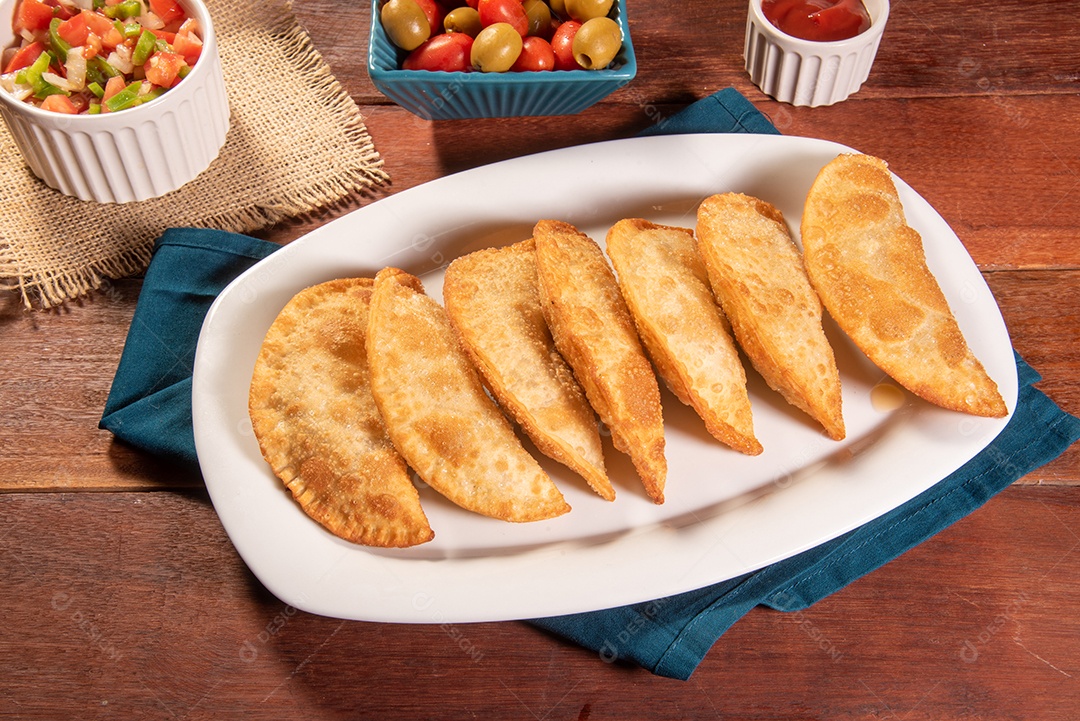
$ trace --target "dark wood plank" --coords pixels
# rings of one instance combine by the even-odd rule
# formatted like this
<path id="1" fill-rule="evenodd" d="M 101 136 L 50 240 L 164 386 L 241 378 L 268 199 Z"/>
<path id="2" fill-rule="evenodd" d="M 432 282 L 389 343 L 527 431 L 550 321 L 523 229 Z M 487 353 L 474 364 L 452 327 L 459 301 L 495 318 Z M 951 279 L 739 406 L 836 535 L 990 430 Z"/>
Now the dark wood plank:
<path id="1" fill-rule="evenodd" d="M 4 340 L 0 347 L 0 395 L 9 411 L 0 416 L 0 464 L 5 470 L 0 476 L 0 490 L 33 488 L 43 490 L 183 487 L 202 484 L 198 475 L 114 442 L 110 434 L 97 428 L 121 353 L 142 283 L 134 278 L 105 283 L 102 289 L 55 311 L 27 312 L 14 293 L 4 297 L 0 310 L 0 327 Z"/>
<path id="2" fill-rule="evenodd" d="M 637 668 L 607 665 L 593 653 L 520 623 L 385 625 L 314 617 L 268 595 L 237 557 L 204 496 L 167 493 L 109 494 L 10 494 L 1 496 L 0 609 L 5 619 L 5 672 L 0 679 L 0 714 L 26 719 L 91 718 L 503 718 L 507 719 L 742 718 L 1066 719 L 1080 703 L 1080 616 L 1080 567 L 1074 560 L 1080 541 L 1080 501 L 1071 489 L 1012 488 L 939 536 L 808 610 L 794 615 L 755 609 L 720 640 L 688 683 L 659 678 Z"/>

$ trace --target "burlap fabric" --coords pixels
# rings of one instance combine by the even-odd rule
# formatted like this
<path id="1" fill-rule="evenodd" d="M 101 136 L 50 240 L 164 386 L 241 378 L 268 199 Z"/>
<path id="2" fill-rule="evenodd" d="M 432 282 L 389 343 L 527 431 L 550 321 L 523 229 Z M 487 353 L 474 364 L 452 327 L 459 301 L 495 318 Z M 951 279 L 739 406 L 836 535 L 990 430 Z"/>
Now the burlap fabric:
<path id="1" fill-rule="evenodd" d="M 107 280 L 139 273 L 147 266 L 153 241 L 167 226 L 211 227 L 246 233 L 380 185 L 388 179 L 356 105 L 346 94 L 293 16 L 289 0 L 206 0 L 217 30 L 231 112 L 231 128 L 220 154 L 208 170 L 188 184 L 164 197 L 138 203 L 105 205 L 81 201 L 52 190 L 34 176 L 23 161 L 6 126 L 0 123 L 0 288 L 20 293 L 27 307 L 52 307 L 98 288 Z"/>

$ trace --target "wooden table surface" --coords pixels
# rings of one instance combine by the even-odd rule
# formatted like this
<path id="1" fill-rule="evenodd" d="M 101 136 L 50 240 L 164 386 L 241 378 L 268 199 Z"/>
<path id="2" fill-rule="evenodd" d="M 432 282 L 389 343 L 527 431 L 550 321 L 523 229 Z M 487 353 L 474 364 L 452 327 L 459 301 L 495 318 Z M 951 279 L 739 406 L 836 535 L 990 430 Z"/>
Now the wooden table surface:
<path id="1" fill-rule="evenodd" d="M 420 718 L 621 719 L 625 718 L 820 719 L 1074 719 L 1080 717 L 1080 451 L 1077 447 L 1010 487 L 978 511 L 890 564 L 797 615 L 755 609 L 720 639 L 688 682 L 659 678 L 637 667 L 605 664 L 597 655 L 519 622 L 417 626 L 349 622 L 302 613 L 271 596 L 244 566 L 220 525 L 199 478 L 125 446 L 96 428 L 140 289 L 139 279 L 122 279 L 55 312 L 26 312 L 14 295 L 0 299 L 0 490 L 0 717 L 41 719 L 92 718 Z M 1039 386 L 1069 412 L 1080 414 L 1080 21 L 1059 3 L 1008 0 L 950 3 L 910 0 L 895 2 L 872 75 L 860 93 L 833 108 L 797 109 L 771 101 L 750 84 L 741 64 L 745 6 L 734 0 L 687 0 L 677 3 L 628 2 L 640 73 L 635 81 L 579 116 L 432 123 L 420 120 L 383 99 L 366 76 L 367 2 L 296 0 L 295 11 L 340 81 L 360 105 L 392 183 L 375 196 L 394 193 L 452 172 L 532 152 L 631 135 L 726 85 L 738 88 L 785 133 L 826 138 L 884 158 L 943 215 L 966 245 L 998 300 L 1016 348 L 1044 377 Z M 262 232 L 264 238 L 285 242 L 375 198 L 354 198 L 335 208 Z"/>

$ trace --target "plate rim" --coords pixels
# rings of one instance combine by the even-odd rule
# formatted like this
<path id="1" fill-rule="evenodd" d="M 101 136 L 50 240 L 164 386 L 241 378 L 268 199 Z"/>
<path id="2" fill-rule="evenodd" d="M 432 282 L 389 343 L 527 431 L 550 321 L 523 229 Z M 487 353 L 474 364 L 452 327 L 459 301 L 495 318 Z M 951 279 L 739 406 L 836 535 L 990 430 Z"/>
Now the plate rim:
<path id="1" fill-rule="evenodd" d="M 583 600 L 560 599 L 555 604 L 471 607 L 445 592 L 415 591 L 408 605 L 396 608 L 379 607 L 380 600 L 363 596 L 371 589 L 349 588 L 355 595 L 352 602 L 329 601 L 323 596 L 313 597 L 280 572 L 252 546 L 254 540 L 227 500 L 228 484 L 220 479 L 224 470 L 211 467 L 217 454 L 208 424 L 214 400 L 208 388 L 206 364 L 221 310 L 241 302 L 237 298 L 245 283 L 307 251 L 308 246 L 334 242 L 335 233 L 359 222 L 375 208 L 407 204 L 412 197 L 438 191 L 448 185 L 465 185 L 514 166 L 548 160 L 572 153 L 600 155 L 620 150 L 623 144 L 639 146 L 678 144 L 721 146 L 735 142 L 757 141 L 797 148 L 807 143 L 819 149 L 837 153 L 858 151 L 832 141 L 789 135 L 723 134 L 688 134 L 616 139 L 522 156 L 444 176 L 384 198 L 324 224 L 283 247 L 238 276 L 215 299 L 203 323 L 196 352 L 192 394 L 196 446 L 211 501 L 236 549 L 253 573 L 274 595 L 299 609 L 322 615 L 359 620 L 414 623 L 491 621 L 527 618 L 593 610 L 668 596 L 731 578 L 736 573 L 681 588 L 670 585 L 657 591 L 646 587 L 625 588 L 605 599 Z M 585 545 L 569 540 L 514 554 L 511 562 L 482 563 L 475 558 L 448 559 L 450 566 L 467 567 L 474 577 L 532 568 L 550 563 L 550 557 L 569 553 L 583 561 L 639 551 L 644 537 L 660 554 L 693 542 L 694 530 L 679 529 L 669 534 L 662 524 L 633 530 L 616 540 Z M 802 544 L 786 544 L 783 553 L 764 552 L 740 572 L 751 572 L 830 540 L 901 504 L 897 503 L 845 526 L 838 526 L 829 537 Z M 438 565 L 414 559 L 398 559 L 342 541 L 333 542 L 343 553 L 362 552 L 374 559 L 366 568 L 383 566 L 383 573 L 397 574 L 402 564 L 418 564 L 426 569 L 419 575 L 440 578 L 445 569 L 433 570 Z M 982 450 L 1002 430 L 1015 409 L 1017 383 L 1014 365 L 1011 379 L 996 377 L 1010 411 L 1008 416 L 985 424 L 989 429 L 983 443 L 967 457 L 957 459 L 951 472 Z M 767 512 L 774 504 L 753 499 L 741 513 L 749 518 Z M 894 174 L 899 188 L 914 195 L 948 227 L 930 203 Z M 1009 340 L 997 303 L 990 294 L 996 316 L 988 320 Z M 949 228 L 951 234 L 978 273 L 960 238 Z M 938 482 L 939 478 L 908 497 L 907 501 Z M 331 563 L 324 574 L 333 576 L 337 563 Z M 700 528 L 714 528 L 712 519 L 707 519 Z"/>

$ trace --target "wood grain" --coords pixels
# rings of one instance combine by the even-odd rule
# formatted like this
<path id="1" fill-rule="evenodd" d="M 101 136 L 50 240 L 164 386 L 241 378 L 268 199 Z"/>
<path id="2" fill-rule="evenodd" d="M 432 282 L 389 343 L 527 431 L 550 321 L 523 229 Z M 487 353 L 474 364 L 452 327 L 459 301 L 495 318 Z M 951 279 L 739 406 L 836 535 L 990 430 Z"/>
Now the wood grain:
<path id="1" fill-rule="evenodd" d="M 5 673 L 0 682 L 0 713 L 22 719 L 95 718 L 497 718 L 501 719 L 782 718 L 1010 719 L 1015 718 L 1065 719 L 1074 711 L 1080 654 L 1080 617 L 1059 613 L 1080 603 L 1080 567 L 1075 562 L 1080 503 L 1072 489 L 1012 488 L 940 535 L 806 611 L 786 614 L 757 608 L 723 636 L 688 683 L 655 677 L 636 667 L 606 664 L 594 654 L 521 622 L 463 625 L 440 622 L 411 626 L 350 622 L 310 615 L 272 596 L 252 577 L 230 546 L 205 496 L 199 493 L 11 494 L 1 496 L 0 609 L 5 619 Z"/>
<path id="2" fill-rule="evenodd" d="M 1074 719 L 1080 704 L 1080 448 L 1074 447 L 936 537 L 801 614 L 754 610 L 721 638 L 688 683 L 659 678 L 637 667 L 606 664 L 594 654 L 523 623 L 395 625 L 349 622 L 309 615 L 270 595 L 243 565 L 216 517 L 196 470 L 179 468 L 124 445 L 97 427 L 141 288 L 134 278 L 108 282 L 102 290 L 54 312 L 26 312 L 14 293 L 0 299 L 0 597 L 1 717 L 26 719 L 82 718 L 527 719 L 721 718 L 726 719 Z M 365 69 L 370 3 L 340 0 L 296 0 L 294 10 L 336 76 L 357 102 L 392 180 L 388 187 L 261 231 L 257 236 L 284 244 L 350 210 L 453 172 L 531 153 L 633 135 L 710 93 L 734 85 L 784 133 L 829 139 L 881 157 L 941 213 L 970 251 L 998 301 L 1016 349 L 1042 376 L 1040 387 L 1067 411 L 1080 415 L 1080 148 L 1077 139 L 1080 25 L 1056 3 L 895 1 L 876 64 L 865 88 L 841 105 L 811 109 L 777 104 L 751 85 L 741 64 L 745 0 L 690 0 L 677 4 L 627 0 L 639 76 L 602 103 L 574 117 L 424 122 L 389 102 L 372 85 Z"/>

